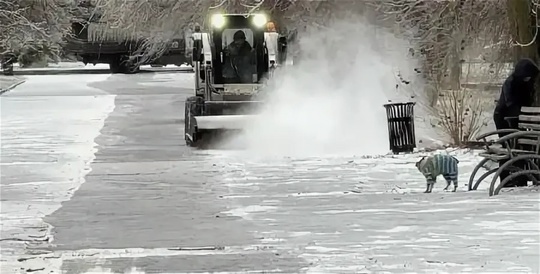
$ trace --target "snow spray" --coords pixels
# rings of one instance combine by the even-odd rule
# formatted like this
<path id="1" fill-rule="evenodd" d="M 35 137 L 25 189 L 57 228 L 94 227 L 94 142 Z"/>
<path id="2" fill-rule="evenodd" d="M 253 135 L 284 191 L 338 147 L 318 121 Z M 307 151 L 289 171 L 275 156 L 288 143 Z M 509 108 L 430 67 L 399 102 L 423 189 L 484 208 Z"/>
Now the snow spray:
<path id="1" fill-rule="evenodd" d="M 292 156 L 314 157 L 327 155 L 342 156 L 386 154 L 389 150 L 386 115 L 383 105 L 388 102 L 388 92 L 396 92 L 396 64 L 414 66 L 408 58 L 408 42 L 397 38 L 391 34 L 367 23 L 358 20 L 354 22 L 337 22 L 323 29 L 309 30 L 301 34 L 298 43 L 300 55 L 293 60 L 293 66 L 283 68 L 275 73 L 270 84 L 272 88 L 268 93 L 267 102 L 254 122 L 246 128 L 245 132 L 229 142 L 237 142 L 255 155 Z"/>

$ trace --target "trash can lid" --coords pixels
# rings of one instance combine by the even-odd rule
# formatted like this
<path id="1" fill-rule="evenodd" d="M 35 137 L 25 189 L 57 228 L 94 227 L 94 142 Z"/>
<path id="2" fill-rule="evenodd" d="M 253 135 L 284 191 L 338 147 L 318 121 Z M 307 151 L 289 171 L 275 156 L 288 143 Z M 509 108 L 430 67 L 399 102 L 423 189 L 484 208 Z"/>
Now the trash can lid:
<path id="1" fill-rule="evenodd" d="M 414 105 L 417 103 L 415 102 L 408 102 L 404 103 L 391 103 L 382 105 L 385 107 L 392 106 L 408 105 Z"/>

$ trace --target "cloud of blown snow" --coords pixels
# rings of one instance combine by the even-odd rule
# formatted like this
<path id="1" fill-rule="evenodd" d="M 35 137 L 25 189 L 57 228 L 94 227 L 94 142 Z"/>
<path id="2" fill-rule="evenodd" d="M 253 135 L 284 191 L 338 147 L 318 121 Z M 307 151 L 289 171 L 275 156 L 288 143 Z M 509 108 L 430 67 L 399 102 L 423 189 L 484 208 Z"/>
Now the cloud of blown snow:
<path id="1" fill-rule="evenodd" d="M 396 94 L 396 84 L 400 83 L 398 75 L 399 66 L 412 71 L 415 65 L 408 55 L 409 43 L 369 24 L 358 20 L 354 22 L 337 22 L 326 29 L 305 32 L 299 40 L 302 58 L 294 60 L 295 66 L 285 68 L 275 74 L 268 93 L 267 103 L 255 121 L 247 127 L 245 133 L 232 142 L 241 142 L 243 147 L 257 155 L 292 156 L 351 155 L 363 155 L 386 154 L 389 150 L 386 114 L 383 105 L 389 102 L 408 101 L 409 96 Z"/>

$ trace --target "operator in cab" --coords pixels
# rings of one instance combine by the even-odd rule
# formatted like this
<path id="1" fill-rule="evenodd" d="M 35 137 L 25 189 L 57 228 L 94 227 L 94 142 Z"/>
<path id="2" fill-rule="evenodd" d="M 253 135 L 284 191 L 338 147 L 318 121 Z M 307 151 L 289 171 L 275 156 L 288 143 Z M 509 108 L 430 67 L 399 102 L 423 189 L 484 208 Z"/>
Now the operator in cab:
<path id="1" fill-rule="evenodd" d="M 225 79 L 225 83 L 253 83 L 253 77 L 255 65 L 253 61 L 253 49 L 250 44 L 246 40 L 246 34 L 241 30 L 234 33 L 233 40 L 226 48 L 224 51 L 223 75 Z"/>

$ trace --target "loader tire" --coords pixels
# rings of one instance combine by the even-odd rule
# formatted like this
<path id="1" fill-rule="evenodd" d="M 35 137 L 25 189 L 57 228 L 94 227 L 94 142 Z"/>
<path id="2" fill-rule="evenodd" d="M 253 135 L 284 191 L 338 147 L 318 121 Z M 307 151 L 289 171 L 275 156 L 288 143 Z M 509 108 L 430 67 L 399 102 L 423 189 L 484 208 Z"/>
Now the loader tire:
<path id="1" fill-rule="evenodd" d="M 203 136 L 198 132 L 197 133 L 197 128 L 195 124 L 195 116 L 202 115 L 202 107 L 203 101 L 202 97 L 197 96 L 193 96 L 186 99 L 185 104 L 185 115 L 184 119 L 185 127 L 185 134 L 184 134 L 186 145 L 192 147 L 197 147 L 200 145 Z"/>

